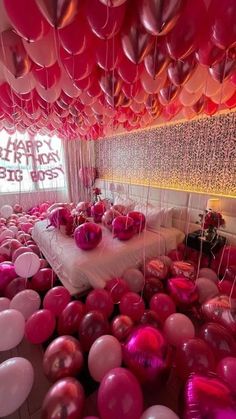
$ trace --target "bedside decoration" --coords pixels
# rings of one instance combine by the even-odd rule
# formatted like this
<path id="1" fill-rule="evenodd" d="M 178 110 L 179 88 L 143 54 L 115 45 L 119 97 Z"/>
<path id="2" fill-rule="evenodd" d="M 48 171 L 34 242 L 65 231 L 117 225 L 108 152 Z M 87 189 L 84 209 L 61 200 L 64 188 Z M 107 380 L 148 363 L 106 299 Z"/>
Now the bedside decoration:
<path id="1" fill-rule="evenodd" d="M 101 199 L 100 195 L 102 194 L 101 189 L 96 187 L 97 188 L 93 188 L 94 203 L 101 201 Z"/>
<path id="2" fill-rule="evenodd" d="M 207 241 L 213 241 L 217 236 L 217 229 L 221 227 L 225 226 L 225 221 L 223 218 L 221 213 L 214 211 L 210 210 L 206 210 L 204 214 L 199 214 L 200 220 L 201 225 L 204 230 L 204 236 Z"/>

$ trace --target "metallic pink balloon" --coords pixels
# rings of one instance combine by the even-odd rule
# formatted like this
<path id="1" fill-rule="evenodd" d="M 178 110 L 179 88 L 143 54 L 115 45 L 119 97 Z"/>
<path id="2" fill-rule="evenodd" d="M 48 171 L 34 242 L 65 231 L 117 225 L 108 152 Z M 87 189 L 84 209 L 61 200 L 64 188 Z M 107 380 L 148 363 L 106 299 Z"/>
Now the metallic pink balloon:
<path id="1" fill-rule="evenodd" d="M 196 274 L 194 265 L 188 262 L 182 261 L 174 261 L 171 266 L 171 272 L 172 276 L 177 277 L 182 276 L 190 279 L 194 279 Z"/>
<path id="2" fill-rule="evenodd" d="M 60 228 L 61 225 L 66 225 L 70 217 L 71 213 L 69 209 L 65 207 L 58 207 L 60 208 L 55 208 L 49 215 L 49 217 L 50 225 L 56 227 L 56 228 Z"/>
<path id="3" fill-rule="evenodd" d="M 143 300 L 141 296 L 138 294 L 133 292 L 129 292 L 125 294 L 122 296 L 119 307 L 121 315 L 122 314 L 127 315 L 135 322 L 139 322 L 143 314 L 145 309 L 145 305 Z"/>
<path id="4" fill-rule="evenodd" d="M 88 312 L 95 310 L 100 312 L 103 314 L 104 318 L 106 318 L 110 317 L 113 311 L 114 307 L 112 299 L 108 291 L 107 291 L 103 289 L 95 289 L 90 292 L 87 297 L 85 304 L 87 313 Z"/>
<path id="5" fill-rule="evenodd" d="M 228 331 L 225 327 L 217 323 L 207 323 L 200 329 L 199 336 L 206 341 L 213 351 L 217 361 L 223 358 L 230 356 L 236 356 L 236 346 L 234 337 L 232 336 L 232 332 Z"/>
<path id="6" fill-rule="evenodd" d="M 111 297 L 114 304 L 119 303 L 123 295 L 129 291 L 130 291 L 128 284 L 121 278 L 112 278 L 106 282 L 106 286 L 105 289 L 109 292 Z"/>
<path id="7" fill-rule="evenodd" d="M 78 340 L 71 336 L 62 336 L 52 341 L 45 351 L 43 359 L 43 366 L 44 372 L 48 379 L 52 382 L 54 382 L 62 378 L 76 376 L 81 370 L 83 366 L 83 355 L 82 351 L 81 346 Z"/>
<path id="8" fill-rule="evenodd" d="M 112 223 L 114 219 L 118 216 L 120 216 L 120 212 L 119 212 L 114 209 L 108 209 L 104 214 L 102 217 L 102 222 L 104 226 L 108 228 L 108 229 L 112 231 Z"/>
<path id="9" fill-rule="evenodd" d="M 151 326 L 142 326 L 132 331 L 123 347 L 123 359 L 125 364 L 135 375 L 141 382 L 148 382 L 156 380 L 167 366 L 167 344 L 165 339 L 161 332 Z"/>
<path id="10" fill-rule="evenodd" d="M 214 419 L 234 419 L 236 416 L 236 400 L 228 386 L 220 379 L 218 379 L 216 375 L 203 376 L 194 374 L 195 375 L 190 376 L 185 388 L 185 419 L 201 419 L 205 418 Z"/>
<path id="11" fill-rule="evenodd" d="M 51 289 L 47 292 L 44 298 L 43 303 L 43 307 L 46 309 L 50 310 L 55 316 L 59 316 L 66 307 L 69 302 L 70 302 L 71 298 L 69 291 L 64 287 L 63 286 L 59 286 Z"/>
<path id="12" fill-rule="evenodd" d="M 112 229 L 114 236 L 123 241 L 128 240 L 134 235 L 134 222 L 132 218 L 125 216 L 117 216 L 112 223 Z"/>
<path id="13" fill-rule="evenodd" d="M 226 382 L 231 389 L 235 396 L 236 396 L 236 357 L 226 357 L 221 360 L 218 365 L 216 371 L 219 376 Z"/>
<path id="14" fill-rule="evenodd" d="M 17 277 L 17 274 L 16 274 L 14 265 L 10 262 L 3 262 L 1 263 L 0 264 L 0 293 L 4 292 L 5 289 L 12 280 Z"/>
<path id="15" fill-rule="evenodd" d="M 155 277 L 161 280 L 165 279 L 168 273 L 168 268 L 166 264 L 162 261 L 158 259 L 153 259 L 146 264 L 145 268 L 145 272 L 148 276 L 153 277 Z"/>
<path id="16" fill-rule="evenodd" d="M 171 298 L 171 297 L 166 294 L 160 292 L 153 295 L 150 301 L 150 309 L 154 311 L 158 316 L 159 319 L 163 324 L 167 318 L 172 314 L 176 312 L 176 306 L 174 302 Z"/>
<path id="17" fill-rule="evenodd" d="M 177 306 L 181 307 L 186 306 L 192 305 L 194 303 L 198 300 L 198 293 L 196 284 L 188 279 L 183 277 L 175 277 L 177 278 L 172 278 L 168 280 L 168 288 L 170 295 L 175 302 Z"/>
<path id="18" fill-rule="evenodd" d="M 134 229 L 135 233 L 140 233 L 144 230 L 146 223 L 146 219 L 144 214 L 140 212 L 136 211 L 132 211 L 128 213 L 127 216 L 133 219 L 134 223 Z"/>
<path id="19" fill-rule="evenodd" d="M 83 388 L 79 382 L 74 378 L 65 378 L 56 382 L 49 390 L 44 400 L 42 408 L 41 419 L 63 418 L 68 419 L 82 419 L 82 412 L 83 410 L 85 397 Z"/>
<path id="20" fill-rule="evenodd" d="M 101 202 L 96 202 L 91 208 L 91 214 L 94 219 L 94 222 L 98 223 L 102 221 L 102 218 L 106 210 L 105 205 Z"/>
<path id="21" fill-rule="evenodd" d="M 134 325 L 133 321 L 129 316 L 123 315 L 118 315 L 112 320 L 111 327 L 111 332 L 119 341 L 123 341 L 127 338 L 131 331 Z"/>
<path id="22" fill-rule="evenodd" d="M 94 223 L 90 222 L 88 222 L 77 227 L 74 233 L 74 237 L 76 244 L 80 249 L 85 250 L 90 250 L 95 248 L 101 242 L 102 238 L 102 230 L 100 226 Z"/>
<path id="23" fill-rule="evenodd" d="M 216 322 L 224 326 L 235 335 L 236 331 L 236 300 L 231 299 L 227 296 L 223 295 L 211 299 L 202 305 L 201 309 L 204 317 L 207 321 L 211 321 Z"/>

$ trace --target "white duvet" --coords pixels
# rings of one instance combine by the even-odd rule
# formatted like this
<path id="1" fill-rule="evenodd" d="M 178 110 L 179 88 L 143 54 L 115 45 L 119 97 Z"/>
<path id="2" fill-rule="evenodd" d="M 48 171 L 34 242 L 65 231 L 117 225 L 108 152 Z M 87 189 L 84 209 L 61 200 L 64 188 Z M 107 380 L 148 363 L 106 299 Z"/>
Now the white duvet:
<path id="1" fill-rule="evenodd" d="M 83 251 L 76 246 L 74 239 L 64 235 L 59 231 L 51 227 L 47 229 L 47 220 L 36 223 L 33 230 L 33 238 L 65 287 L 73 294 L 92 288 L 103 288 L 107 280 L 113 277 L 121 277 L 125 270 L 131 267 L 138 267 L 147 258 L 157 257 L 158 255 L 165 254 L 172 249 L 176 248 L 177 244 L 183 241 L 184 237 L 184 233 L 174 228 L 167 229 L 161 227 L 159 232 L 145 231 L 129 240 L 123 242 L 113 237 L 111 232 L 104 227 L 102 227 L 103 238 L 100 244 L 96 249 L 89 251 Z"/>

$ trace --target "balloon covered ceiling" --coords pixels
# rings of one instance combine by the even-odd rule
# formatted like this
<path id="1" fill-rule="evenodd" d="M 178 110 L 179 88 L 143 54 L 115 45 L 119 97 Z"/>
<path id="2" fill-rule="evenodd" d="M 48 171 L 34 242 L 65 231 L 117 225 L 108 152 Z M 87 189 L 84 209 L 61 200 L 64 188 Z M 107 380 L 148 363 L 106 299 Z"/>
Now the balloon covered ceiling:
<path id="1" fill-rule="evenodd" d="M 223 107 L 233 108 L 236 104 L 236 0 L 36 0 L 0 0 L 0 129 L 6 129 L 10 134 L 16 131 L 56 135 L 66 138 L 96 139 L 105 136 L 111 130 L 131 130 L 145 127 L 161 120 L 168 121 L 181 112 L 188 120 L 198 114 L 212 115 Z"/>

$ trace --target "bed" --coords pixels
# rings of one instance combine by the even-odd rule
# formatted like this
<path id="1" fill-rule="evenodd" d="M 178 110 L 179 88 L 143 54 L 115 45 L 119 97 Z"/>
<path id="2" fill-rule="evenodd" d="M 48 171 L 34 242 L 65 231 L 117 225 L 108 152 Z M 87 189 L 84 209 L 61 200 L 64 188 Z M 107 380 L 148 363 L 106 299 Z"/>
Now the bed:
<path id="1" fill-rule="evenodd" d="M 157 232 L 147 230 L 127 241 L 123 242 L 114 238 L 109 230 L 101 225 L 103 236 L 102 241 L 96 249 L 89 251 L 83 251 L 76 246 L 74 239 L 66 236 L 59 231 L 53 228 L 47 228 L 48 221 L 44 220 L 36 223 L 33 230 L 33 238 L 39 247 L 42 253 L 48 261 L 62 283 L 70 292 L 73 295 L 84 292 L 90 288 L 104 288 L 106 282 L 109 278 L 122 276 L 125 270 L 131 267 L 137 267 L 141 265 L 145 258 L 152 258 L 166 253 L 177 246 L 184 238 L 184 233 L 176 228 L 162 228 Z"/>

